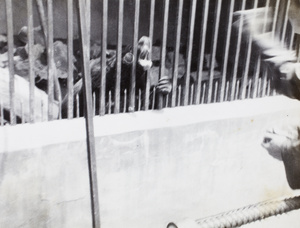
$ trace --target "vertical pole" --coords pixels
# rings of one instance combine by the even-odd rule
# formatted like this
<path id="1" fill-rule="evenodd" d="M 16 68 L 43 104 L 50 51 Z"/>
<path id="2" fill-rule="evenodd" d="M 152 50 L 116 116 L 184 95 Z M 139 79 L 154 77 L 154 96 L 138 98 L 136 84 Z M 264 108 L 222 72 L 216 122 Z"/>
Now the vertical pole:
<path id="1" fill-rule="evenodd" d="M 122 49 L 122 43 L 123 31 L 123 27 L 124 7 L 124 0 L 119 0 L 119 6 L 118 21 L 118 25 L 117 44 L 117 66 L 116 73 L 115 92 L 115 100 L 114 113 L 119 113 L 120 107 L 120 87 L 121 77 Z"/>
<path id="2" fill-rule="evenodd" d="M 68 0 L 67 3 L 67 7 L 68 27 L 68 74 L 67 83 L 68 89 L 68 119 L 72 119 L 73 117 L 74 104 L 73 85 L 73 0 Z"/>
<path id="3" fill-rule="evenodd" d="M 107 32 L 108 6 L 108 0 L 103 0 L 102 11 L 102 41 L 101 52 L 102 50 L 101 59 L 101 80 L 100 99 L 100 106 L 99 104 L 100 109 L 99 112 L 102 117 L 105 113 L 105 105 L 106 85 L 106 61 L 107 41 Z"/>
<path id="4" fill-rule="evenodd" d="M 135 0 L 135 5 L 134 22 L 134 26 L 133 43 L 132 48 L 133 46 L 133 55 L 135 59 L 133 62 L 132 67 L 130 84 L 129 99 L 129 106 L 128 111 L 131 112 L 135 111 L 135 100 L 136 80 L 136 73 L 137 53 L 138 38 L 139 26 L 139 22 L 140 4 L 140 0 Z"/>
<path id="5" fill-rule="evenodd" d="M 233 71 L 232 82 L 230 92 L 230 99 L 231 101 L 234 100 L 235 91 L 236 87 L 237 74 L 239 62 L 240 55 L 241 41 L 242 36 L 243 20 L 243 16 L 242 14 L 239 23 L 238 32 L 237 43 L 235 57 L 234 67 Z M 245 4 L 246 0 L 242 0 L 242 5 L 241 10 L 244 10 L 245 8 Z"/>
<path id="6" fill-rule="evenodd" d="M 204 57 L 205 47 L 206 37 L 208 18 L 209 4 L 209 0 L 205 0 L 204 3 L 202 14 L 201 28 L 200 33 L 201 39 L 200 37 L 199 48 L 198 61 L 197 72 L 196 87 L 194 95 L 194 98 L 195 104 L 199 104 L 200 102 L 201 94 L 201 90 L 202 86 L 201 86 Z"/>
<path id="7" fill-rule="evenodd" d="M 254 77 L 252 91 L 252 97 L 255 98 L 256 98 L 257 94 L 258 83 L 259 77 L 261 70 L 261 55 L 259 55 L 255 64 L 255 72 Z M 267 0 L 264 14 L 264 18 L 263 31 L 261 32 L 265 33 L 267 28 L 267 21 L 269 12 L 270 0 Z M 263 76 L 262 74 L 263 79 L 263 83 L 265 86 L 267 79 L 267 69 L 264 65 L 263 68 Z M 274 25 L 273 28 L 274 29 L 275 29 Z"/>
<path id="8" fill-rule="evenodd" d="M 48 23 L 48 30 L 47 49 L 48 71 L 48 119 L 49 121 L 53 120 L 53 112 L 54 92 L 54 62 L 53 43 L 53 0 L 47 0 Z"/>
<path id="9" fill-rule="evenodd" d="M 14 125 L 15 123 L 16 125 L 15 105 L 15 91 L 14 72 L 13 53 L 13 41 L 14 43 L 13 36 L 13 21 L 12 4 L 11 0 L 6 0 L 6 5 L 7 29 L 8 49 L 9 70 L 9 84 L 10 104 L 10 124 Z"/>
<path id="10" fill-rule="evenodd" d="M 232 22 L 233 12 L 235 0 L 231 0 L 230 3 L 228 19 L 227 28 L 226 40 L 224 52 L 224 58 L 222 68 L 222 77 L 221 81 L 220 98 L 220 102 L 223 102 L 225 97 L 225 88 L 227 71 L 228 63 L 229 52 L 230 40 L 231 33 L 232 27 Z"/>
<path id="11" fill-rule="evenodd" d="M 149 58 L 152 59 L 152 53 L 153 35 L 154 22 L 155 6 L 155 0 L 151 0 L 150 13 L 150 17 L 149 32 L 149 36 L 151 43 L 151 47 L 149 55 Z M 145 110 L 148 110 L 149 108 L 150 89 L 150 74 L 151 70 L 150 68 L 147 72 L 146 81 L 145 98 Z"/>
<path id="12" fill-rule="evenodd" d="M 161 62 L 159 72 L 159 79 L 165 76 L 165 63 L 166 53 L 167 37 L 168 25 L 169 7 L 169 1 L 171 0 L 164 0 L 164 10 L 163 19 L 162 36 L 161 49 L 160 58 Z M 163 95 L 161 94 L 159 94 L 158 101 L 158 108 L 161 109 L 163 108 Z"/>
<path id="13" fill-rule="evenodd" d="M 291 1 L 292 0 L 287 0 L 286 7 L 285 15 L 284 16 L 283 27 L 281 37 L 281 41 L 283 47 L 284 45 L 285 39 L 287 27 L 288 21 L 288 13 Z"/>
<path id="14" fill-rule="evenodd" d="M 30 95 L 29 101 L 29 105 L 30 115 L 29 120 L 32 124 L 33 123 L 35 122 L 34 118 L 35 106 L 34 91 L 35 83 L 34 64 L 33 47 L 34 43 L 33 24 L 33 13 L 32 0 L 27 0 L 27 8 L 28 28 L 28 48 L 29 68 L 29 97 Z"/>
<path id="15" fill-rule="evenodd" d="M 250 61 L 252 49 L 252 36 L 249 36 L 248 39 L 247 48 L 247 52 L 245 66 L 242 77 L 242 86 L 241 99 L 245 99 L 246 97 L 246 91 L 248 79 L 248 75 L 249 71 Z M 255 0 L 254 3 L 253 9 L 255 9 L 257 8 L 258 0 Z M 253 21 L 254 20 L 256 20 L 256 13 L 254 13 Z"/>
<path id="16" fill-rule="evenodd" d="M 46 44 L 47 36 L 47 25 L 45 13 L 44 9 L 43 0 L 36 0 L 36 1 L 38 8 L 39 16 L 41 21 L 43 33 L 44 33 L 45 42 Z"/>
<path id="17" fill-rule="evenodd" d="M 177 82 L 178 76 L 178 66 L 179 60 L 180 42 L 181 34 L 182 20 L 183 4 L 183 0 L 178 0 L 177 15 L 176 37 L 175 46 L 174 56 L 173 63 L 173 73 L 172 82 L 171 101 L 171 107 L 175 107 L 176 103 Z"/>
<path id="18" fill-rule="evenodd" d="M 208 96 L 208 103 L 212 102 L 213 84 L 214 71 L 215 65 L 216 53 L 218 37 L 219 25 L 220 19 L 220 15 L 222 0 L 217 0 L 217 6 L 215 10 L 215 14 L 214 27 L 213 26 L 214 31 L 212 44 L 211 53 L 210 64 L 209 77 Z"/>
<path id="19" fill-rule="evenodd" d="M 183 95 L 184 95 L 183 100 L 183 104 L 184 106 L 188 105 L 189 92 L 190 82 L 190 77 L 191 63 L 192 53 L 193 41 L 194 31 L 195 19 L 196 5 L 197 1 L 196 0 L 192 0 L 190 4 L 191 4 L 190 8 L 189 27 L 188 37 L 187 52 L 187 62 L 185 78 L 185 83 Z"/>
<path id="20" fill-rule="evenodd" d="M 88 4 L 84 4 L 83 0 L 78 0 L 79 8 L 80 30 L 81 43 L 81 47 L 83 59 L 83 79 L 84 89 L 85 111 L 85 117 L 86 127 L 87 141 L 88 163 L 90 184 L 91 204 L 92 216 L 93 228 L 100 228 L 99 202 L 98 196 L 97 175 L 96 157 L 95 150 L 94 128 L 93 121 L 92 93 L 91 88 L 91 79 L 89 63 L 90 54 L 89 39 L 90 37 L 88 32 L 88 28 L 91 24 L 87 24 L 86 15 L 86 10 L 91 10 L 86 8 Z"/>

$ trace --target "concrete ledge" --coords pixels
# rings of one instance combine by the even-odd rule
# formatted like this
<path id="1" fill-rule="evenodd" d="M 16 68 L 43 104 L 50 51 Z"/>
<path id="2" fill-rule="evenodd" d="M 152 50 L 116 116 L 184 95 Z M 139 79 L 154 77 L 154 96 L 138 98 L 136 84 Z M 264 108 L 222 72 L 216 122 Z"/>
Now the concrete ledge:
<path id="1" fill-rule="evenodd" d="M 153 129 L 166 128 L 193 124 L 195 123 L 227 119 L 248 117 L 270 113 L 279 112 L 283 112 L 283 120 L 295 118 L 294 114 L 300 111 L 300 102 L 296 100 L 290 99 L 283 96 L 276 96 L 257 99 L 200 105 L 196 106 L 191 106 L 171 108 L 160 110 L 121 114 L 109 115 L 94 118 L 95 132 L 95 137 L 118 134 L 136 131 Z M 37 148 L 43 146 L 82 140 L 86 139 L 85 130 L 85 122 L 83 118 L 68 120 L 58 120 L 50 122 L 46 122 L 33 124 L 27 124 L 12 126 L 5 126 L 0 128 L 0 152 L 14 151 L 24 149 Z"/>
<path id="2" fill-rule="evenodd" d="M 135 113 L 95 117 L 95 136 L 101 223 L 101 228 L 138 227 L 150 228 L 154 227 L 165 228 L 170 221 L 182 221 L 186 218 L 201 218 L 273 198 L 291 196 L 297 193 L 288 187 L 282 163 L 272 158 L 260 145 L 265 129 L 278 123 L 299 120 L 300 102 L 279 96 L 274 97 L 218 104 L 201 105 Z M 0 227 L 91 227 L 91 217 L 84 118 L 13 126 L 0 127 Z M 283 227 L 296 228 L 300 226 L 299 215 L 296 210 L 294 217 L 286 219 L 283 224 L 276 221 L 267 226 L 263 222 L 261 227 Z"/>

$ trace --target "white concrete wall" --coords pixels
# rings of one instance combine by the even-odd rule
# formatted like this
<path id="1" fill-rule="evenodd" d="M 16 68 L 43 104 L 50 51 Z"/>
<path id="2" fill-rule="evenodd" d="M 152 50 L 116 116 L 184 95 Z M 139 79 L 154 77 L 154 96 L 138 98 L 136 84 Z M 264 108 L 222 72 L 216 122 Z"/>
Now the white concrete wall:
<path id="1" fill-rule="evenodd" d="M 95 128 L 98 179 L 102 228 L 128 227 L 163 228 L 171 221 L 178 221 L 187 217 L 194 219 L 204 217 L 276 197 L 290 196 L 300 192 L 290 190 L 286 181 L 283 164 L 273 159 L 260 145 L 265 129 L 279 122 L 296 118 L 300 110 L 300 102 L 282 97 L 260 99 L 218 104 L 185 107 L 127 114 L 112 115 L 94 118 Z M 90 205 L 84 119 L 75 119 L 44 123 L 13 126 L 0 127 L 0 227 L 91 227 Z M 291 216 L 283 215 L 271 220 L 255 223 L 255 227 L 284 227 L 295 228 L 300 226 L 299 211 L 294 211 Z"/>

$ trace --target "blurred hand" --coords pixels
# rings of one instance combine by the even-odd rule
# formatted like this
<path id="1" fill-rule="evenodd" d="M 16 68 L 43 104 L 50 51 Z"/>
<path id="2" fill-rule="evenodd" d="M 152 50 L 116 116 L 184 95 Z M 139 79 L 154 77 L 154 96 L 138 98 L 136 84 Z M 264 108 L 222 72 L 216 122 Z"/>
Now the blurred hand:
<path id="1" fill-rule="evenodd" d="M 171 80 L 166 76 L 163 77 L 159 80 L 157 85 L 156 86 L 157 92 L 159 92 L 165 95 L 171 92 L 172 88 Z"/>
<path id="2" fill-rule="evenodd" d="M 293 189 L 300 189 L 300 124 L 287 124 L 287 125 L 272 129 L 266 132 L 263 140 L 262 145 L 268 152 L 272 156 L 277 159 L 283 161 L 285 167 L 286 175 L 289 185 Z"/>

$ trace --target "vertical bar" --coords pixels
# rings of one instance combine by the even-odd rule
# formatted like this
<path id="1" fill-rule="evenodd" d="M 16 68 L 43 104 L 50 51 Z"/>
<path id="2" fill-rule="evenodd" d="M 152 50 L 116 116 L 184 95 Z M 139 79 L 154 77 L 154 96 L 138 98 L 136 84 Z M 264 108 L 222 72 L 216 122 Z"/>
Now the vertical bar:
<path id="1" fill-rule="evenodd" d="M 90 183 L 91 205 L 92 214 L 93 228 L 100 228 L 99 202 L 98 197 L 97 174 L 97 170 L 95 149 L 94 128 L 93 121 L 92 102 L 91 79 L 89 63 L 90 55 L 90 51 L 89 40 L 90 38 L 87 27 L 91 26 L 87 22 L 85 13 L 87 12 L 85 7 L 90 4 L 85 5 L 83 1 L 78 0 L 79 8 L 80 29 L 81 47 L 83 59 L 83 79 L 84 89 L 85 111 L 85 118 L 86 126 L 88 158 L 88 163 Z"/>
<path id="2" fill-rule="evenodd" d="M 178 73 L 179 56 L 180 44 L 181 33 L 182 21 L 183 4 L 183 0 L 178 0 L 177 15 L 176 38 L 173 63 L 173 69 L 172 76 L 173 74 L 172 81 L 172 88 L 173 88 L 171 92 L 171 107 L 174 107 L 176 103 L 176 98 Z"/>
<path id="3" fill-rule="evenodd" d="M 261 78 L 259 78 L 258 83 L 258 87 L 257 92 L 258 90 L 257 95 L 259 97 L 261 97 Z"/>
<path id="4" fill-rule="evenodd" d="M 129 100 L 129 106 L 128 110 L 129 112 L 133 112 L 135 109 L 135 99 L 136 79 L 136 66 L 137 60 L 134 60 L 136 61 L 133 61 L 131 74 Z M 135 5 L 134 22 L 134 26 L 133 43 L 132 48 L 133 46 L 133 56 L 137 59 L 137 46 L 138 42 L 139 22 L 140 4 L 140 0 L 135 0 Z"/>
<path id="5" fill-rule="evenodd" d="M 237 80 L 237 84 L 235 94 L 234 100 L 237 100 L 238 98 L 240 87 L 240 80 Z"/>
<path id="6" fill-rule="evenodd" d="M 261 56 L 259 55 L 255 64 L 255 73 L 253 83 L 253 88 L 252 86 L 253 92 L 253 98 L 256 98 L 257 91 L 257 87 L 259 75 L 261 70 Z M 266 32 L 266 28 L 267 24 L 268 14 L 270 2 L 270 0 L 267 0 L 265 9 L 264 18 L 263 31 L 261 32 L 265 33 Z M 267 77 L 267 70 L 263 65 L 263 77 Z"/>
<path id="7" fill-rule="evenodd" d="M 263 70 L 262 81 L 262 96 L 265 96 L 266 94 L 267 80 L 268 72 L 266 67 L 265 66 Z"/>
<path id="8" fill-rule="evenodd" d="M 73 0 L 68 0 L 67 3 L 67 9 L 68 37 L 68 76 L 67 80 L 68 92 L 68 119 L 72 119 L 73 117 L 74 102 L 73 87 L 73 40 Z"/>
<path id="9" fill-rule="evenodd" d="M 237 44 L 235 58 L 233 73 L 231 89 L 230 100 L 233 100 L 234 98 L 234 93 L 236 85 L 236 80 L 237 76 L 238 66 L 240 54 L 240 50 L 242 34 L 243 20 L 243 16 L 242 14 L 239 23 L 238 33 Z M 242 5 L 241 10 L 244 10 L 245 8 L 245 0 L 242 0 Z"/>
<path id="10" fill-rule="evenodd" d="M 150 59 L 152 59 L 152 52 L 153 36 L 154 24 L 155 6 L 155 0 L 151 0 L 150 12 L 150 16 L 149 33 L 149 38 L 151 42 L 151 46 L 149 56 Z M 146 81 L 145 98 L 145 110 L 147 110 L 149 109 L 149 105 L 150 89 L 150 74 L 151 70 L 149 69 L 147 72 Z"/>
<path id="11" fill-rule="evenodd" d="M 119 4 L 118 23 L 117 45 L 116 62 L 117 66 L 116 69 L 116 73 L 115 92 L 115 102 L 114 113 L 119 113 L 120 107 L 120 87 L 121 77 L 121 73 L 122 49 L 122 43 L 123 31 L 123 27 L 124 7 L 124 0 L 119 0 Z"/>
<path id="12" fill-rule="evenodd" d="M 169 100 L 169 94 L 166 94 L 165 97 L 166 97 L 165 102 L 166 100 L 165 104 L 165 108 L 169 107 L 168 106 Z"/>
<path id="13" fill-rule="evenodd" d="M 93 103 L 92 104 L 93 114 L 95 117 L 96 113 L 96 96 L 95 92 L 92 92 L 92 99 Z"/>
<path id="14" fill-rule="evenodd" d="M 190 94 L 189 99 L 189 105 L 192 105 L 193 103 L 194 88 L 194 84 L 191 84 Z"/>
<path id="15" fill-rule="evenodd" d="M 30 123 L 34 123 L 35 121 L 34 117 L 35 109 L 34 89 L 35 85 L 34 65 L 34 61 L 33 47 L 34 43 L 33 24 L 33 13 L 32 0 L 27 0 L 27 8 L 28 28 L 28 49 L 29 69 L 29 97 L 30 95 L 29 101 L 29 105 L 30 115 L 29 119 Z"/>
<path id="16" fill-rule="evenodd" d="M 250 34 L 247 41 L 247 53 L 246 58 L 245 67 L 243 71 L 242 80 L 242 86 L 241 99 L 245 99 L 246 95 L 246 90 L 248 79 L 248 75 L 249 71 L 250 61 L 252 49 L 252 37 Z M 258 0 L 255 0 L 254 2 L 253 9 L 256 9 L 258 4 Z M 257 20 L 256 19 L 256 12 L 255 10 L 254 15 L 252 20 Z M 253 22 L 255 25 L 255 21 Z"/>
<path id="17" fill-rule="evenodd" d="M 111 91 L 109 91 L 109 92 L 108 96 L 109 94 L 108 101 L 108 114 L 111 114 L 111 112 L 112 100 Z"/>
<path id="18" fill-rule="evenodd" d="M 138 92 L 138 111 L 142 110 L 141 109 L 141 102 L 142 104 L 141 95 L 141 89 L 139 89 Z"/>
<path id="19" fill-rule="evenodd" d="M 225 96 L 224 101 L 228 101 L 229 85 L 229 81 L 227 81 L 226 84 Z"/>
<path id="20" fill-rule="evenodd" d="M 270 80 L 268 80 L 267 83 L 267 93 L 266 91 L 268 97 L 269 95 L 270 97 Z"/>
<path id="21" fill-rule="evenodd" d="M 53 43 L 53 0 L 47 0 L 48 23 L 48 31 L 47 50 L 48 70 L 48 120 L 53 120 L 53 112 L 54 92 L 54 62 Z"/>
<path id="22" fill-rule="evenodd" d="M 218 82 L 217 80 L 214 84 L 214 98 L 213 102 L 216 103 L 217 102 L 217 98 L 218 86 Z"/>
<path id="23" fill-rule="evenodd" d="M 153 90 L 152 94 L 153 92 L 152 106 L 152 110 L 154 110 L 155 106 L 155 99 L 156 93 L 156 89 L 154 86 Z"/>
<path id="24" fill-rule="evenodd" d="M 13 50 L 14 46 L 13 41 L 14 43 L 13 36 L 13 19 L 12 4 L 11 0 L 6 0 L 6 13 L 7 21 L 6 19 L 7 25 L 7 30 L 8 50 L 9 70 L 9 82 L 10 110 L 10 124 L 15 125 L 16 123 L 15 104 L 15 84 L 14 69 L 13 54 L 14 56 Z"/>
<path id="25" fill-rule="evenodd" d="M 101 51 L 102 49 L 101 58 L 101 79 L 100 98 L 100 103 L 99 108 L 100 108 L 99 112 L 102 117 L 105 113 L 105 105 L 106 85 L 106 61 L 107 41 L 107 30 L 108 10 L 108 0 L 103 0 L 102 11 L 102 38 Z"/>
<path id="26" fill-rule="evenodd" d="M 294 30 L 292 27 L 291 38 L 290 36 L 289 50 L 292 50 L 293 48 L 293 43 L 295 35 Z"/>
<path id="27" fill-rule="evenodd" d="M 214 25 L 213 29 L 214 29 L 212 45 L 211 54 L 210 64 L 209 77 L 208 97 L 208 103 L 210 103 L 212 99 L 212 91 L 213 85 L 214 69 L 215 65 L 216 53 L 218 37 L 219 25 L 220 19 L 220 15 L 222 0 L 217 0 L 217 8 L 215 12 L 215 16 Z"/>
<path id="28" fill-rule="evenodd" d="M 185 79 L 185 84 L 183 92 L 184 97 L 183 100 L 183 105 L 188 105 L 189 92 L 190 82 L 190 73 L 191 63 L 192 53 L 193 41 L 194 31 L 195 19 L 196 5 L 197 1 L 196 0 L 192 0 L 190 8 L 189 27 L 188 37 L 187 52 L 187 61 Z"/>
<path id="29" fill-rule="evenodd" d="M 205 101 L 206 87 L 206 82 L 203 83 L 203 87 L 202 92 L 203 90 L 202 95 L 201 103 L 202 105 Z"/>
<path id="30" fill-rule="evenodd" d="M 276 30 L 276 28 L 278 18 L 279 10 L 280 0 L 276 0 L 275 10 L 274 13 L 273 21 L 272 30 L 272 34 L 271 32 L 272 36 L 272 40 L 275 36 Z"/>
<path id="31" fill-rule="evenodd" d="M 79 108 L 79 96 L 80 95 L 76 94 L 76 116 L 78 119 L 80 115 L 79 111 L 80 113 Z"/>
<path id="32" fill-rule="evenodd" d="M 179 107 L 181 103 L 180 100 L 181 102 L 181 85 L 178 86 L 178 90 L 177 103 L 177 107 Z"/>
<path id="33" fill-rule="evenodd" d="M 204 57 L 205 45 L 206 39 L 206 35 L 208 18 L 209 4 L 209 0 L 205 0 L 204 3 L 202 15 L 201 27 L 200 34 L 199 50 L 198 57 L 198 66 L 197 73 L 196 86 L 194 98 L 195 104 L 199 104 L 200 103 L 201 89 L 202 76 Z"/>
<path id="34" fill-rule="evenodd" d="M 127 103 L 127 91 L 125 88 L 124 93 L 124 104 L 123 113 L 127 112 L 126 111 Z"/>
<path id="35" fill-rule="evenodd" d="M 87 28 L 87 32 L 86 34 L 88 35 L 89 39 L 87 39 L 87 44 L 90 48 L 90 33 L 91 17 L 91 0 L 85 0 L 85 9 L 86 13 L 85 11 L 86 15 L 85 14 L 86 18 L 86 24 L 88 25 Z"/>
<path id="36" fill-rule="evenodd" d="M 224 54 L 224 58 L 222 68 L 222 74 L 221 85 L 220 98 L 220 102 L 223 102 L 224 100 L 225 93 L 225 89 L 227 70 L 229 53 L 230 39 L 232 27 L 232 23 L 234 4 L 235 0 L 231 0 L 230 3 L 229 13 L 227 27 L 226 41 L 225 45 Z"/>
<path id="37" fill-rule="evenodd" d="M 288 21 L 288 13 L 291 1 L 292 0 L 287 0 L 286 7 L 286 9 L 284 17 L 283 27 L 281 37 L 281 43 L 283 47 L 284 45 L 284 44 L 286 33 Z"/>
<path id="38" fill-rule="evenodd" d="M 43 33 L 44 33 L 45 42 L 46 44 L 47 36 L 47 25 L 45 13 L 44 8 L 43 1 L 41 0 L 36 0 L 36 1 L 38 8 L 39 16 L 41 21 Z"/>
<path id="39" fill-rule="evenodd" d="M 247 98 L 250 98 L 251 94 L 252 84 L 252 80 L 250 77 L 248 84 Z"/>
<path id="40" fill-rule="evenodd" d="M 159 71 L 159 79 L 163 77 L 164 77 L 165 71 L 165 67 L 166 49 L 167 37 L 168 25 L 169 7 L 169 0 L 164 0 L 164 9 L 162 33 L 161 54 L 160 52 L 160 55 L 161 63 Z M 163 98 L 162 94 L 159 94 L 158 103 L 158 107 L 160 110 L 163 106 Z"/>

